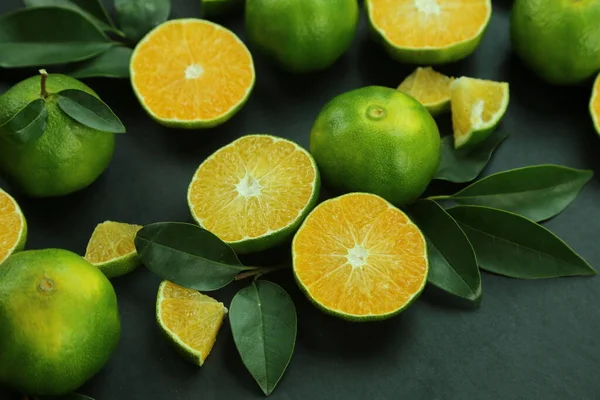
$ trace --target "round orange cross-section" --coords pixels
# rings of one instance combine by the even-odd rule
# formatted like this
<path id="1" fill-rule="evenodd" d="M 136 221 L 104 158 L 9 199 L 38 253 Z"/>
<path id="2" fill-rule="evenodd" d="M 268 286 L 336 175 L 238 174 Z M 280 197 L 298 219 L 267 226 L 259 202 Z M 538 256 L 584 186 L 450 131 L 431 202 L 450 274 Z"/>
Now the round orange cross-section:
<path id="1" fill-rule="evenodd" d="M 298 283 L 312 301 L 326 311 L 343 318 L 360 320 L 379 319 L 391 316 L 401 311 L 417 297 L 425 286 L 428 270 L 427 250 L 425 240 L 420 231 L 404 213 L 380 197 L 371 194 L 353 193 L 324 202 L 310 214 L 294 238 L 293 246 L 294 270 Z"/>

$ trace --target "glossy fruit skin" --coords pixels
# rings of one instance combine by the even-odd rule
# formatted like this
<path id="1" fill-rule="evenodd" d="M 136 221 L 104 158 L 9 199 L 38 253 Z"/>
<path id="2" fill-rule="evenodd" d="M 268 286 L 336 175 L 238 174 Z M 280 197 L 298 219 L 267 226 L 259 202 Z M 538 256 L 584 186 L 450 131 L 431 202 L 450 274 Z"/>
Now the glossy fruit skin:
<path id="1" fill-rule="evenodd" d="M 595 75 L 600 69 L 600 3 L 596 0 L 515 0 L 511 16 L 511 35 L 513 47 L 524 63 L 541 78 L 550 84 L 561 85 L 570 85 L 580 83 Z"/>
<path id="2" fill-rule="evenodd" d="M 348 50 L 355 35 L 359 14 L 358 0 L 247 0 L 245 13 L 247 37 L 253 46 L 271 58 L 283 68 L 294 73 L 304 73 L 327 69 Z"/>
<path id="3" fill-rule="evenodd" d="M 424 192 L 436 173 L 440 160 L 441 142 L 438 128 L 432 116 L 417 100 L 393 89 L 375 86 L 371 86 L 351 91 L 334 98 L 321 112 L 312 129 L 310 136 L 310 150 L 316 161 L 325 183 L 339 191 L 346 192 L 365 192 L 379 195 L 396 206 L 400 206 L 413 202 Z"/>
<path id="4" fill-rule="evenodd" d="M 47 89 L 50 95 L 46 100 L 48 115 L 47 125 L 44 133 L 40 138 L 24 144 L 16 144 L 0 137 L 0 173 L 23 193 L 32 197 L 54 197 L 66 195 L 82 189 L 93 183 L 108 166 L 113 156 L 115 145 L 114 134 L 100 131 L 84 126 L 67 115 L 59 108 L 55 94 L 63 89 L 78 89 L 98 97 L 96 93 L 86 85 L 75 79 L 64 75 L 50 74 L 47 80 Z M 0 124 L 6 121 L 31 101 L 40 98 L 40 76 L 34 76 L 15 85 L 0 97 Z"/>
<path id="5" fill-rule="evenodd" d="M 108 279 L 95 267 L 77 255 L 66 250 L 49 249 L 22 252 L 14 254 L 5 261 L 0 269 L 0 315 L 2 319 L 0 326 L 0 384 L 29 395 L 61 395 L 73 392 L 101 369 L 115 350 L 120 336 L 120 325 L 116 294 Z"/>

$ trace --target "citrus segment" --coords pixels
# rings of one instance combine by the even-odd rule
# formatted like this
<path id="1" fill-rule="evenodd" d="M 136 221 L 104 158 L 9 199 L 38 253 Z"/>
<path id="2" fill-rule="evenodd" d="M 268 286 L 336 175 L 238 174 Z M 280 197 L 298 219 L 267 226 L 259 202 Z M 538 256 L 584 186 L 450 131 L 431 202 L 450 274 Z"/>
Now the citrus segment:
<path id="1" fill-rule="evenodd" d="M 193 290 L 184 288 L 167 281 L 163 281 L 159 288 L 157 300 L 157 317 L 159 325 L 163 331 L 178 349 L 193 362 L 201 367 L 212 349 L 227 310 L 223 304 L 210 297 Z"/>
<path id="2" fill-rule="evenodd" d="M 385 42 L 391 54 L 401 61 L 422 64 L 436 64 L 456 61 L 465 57 L 475 50 L 479 43 L 491 17 L 492 9 L 491 0 L 367 0 L 368 15 L 372 26 Z"/>
<path id="3" fill-rule="evenodd" d="M 590 105 L 590 109 L 592 117 L 596 130 L 600 135 L 600 74 L 595 83 L 593 91 Z"/>
<path id="4" fill-rule="evenodd" d="M 16 251 L 22 250 L 25 244 L 27 233 L 27 227 L 25 218 L 14 198 L 0 188 L 0 264 L 6 260 L 10 255 Z"/>
<path id="5" fill-rule="evenodd" d="M 322 203 L 310 214 L 296 235 L 293 242 L 293 256 L 294 272 L 299 285 L 316 304 L 332 314 L 352 319 L 377 319 L 391 316 L 401 311 L 417 297 L 424 287 L 428 270 L 427 251 L 424 237 L 419 230 L 404 213 L 376 195 L 357 193 L 352 193 Z"/>
<path id="6" fill-rule="evenodd" d="M 247 48 L 235 34 L 223 27 L 209 21 L 193 19 L 181 19 L 166 22 L 153 30 L 138 44 L 132 56 L 131 65 L 131 78 L 133 87 L 144 108 L 159 122 L 171 126 L 187 128 L 198 128 L 215 126 L 225 121 L 235 114 L 246 101 L 254 84 L 255 74 L 252 57 Z"/>
<path id="7" fill-rule="evenodd" d="M 89 242 L 86 250 L 85 259 L 100 269 L 106 276 L 110 278 L 126 274 L 135 269 L 139 264 L 139 262 L 134 242 L 135 236 L 142 226 L 109 221 L 107 221 L 98 225 L 95 229 Z"/>
<path id="8" fill-rule="evenodd" d="M 489 136 L 504 115 L 509 103 L 509 83 L 482 80 L 473 78 L 462 77 L 455 80 L 451 85 L 451 100 L 452 116 L 454 131 L 455 147 L 460 148 L 479 144 Z"/>
<path id="9" fill-rule="evenodd" d="M 419 67 L 402 82 L 398 88 L 399 91 L 410 95 L 420 102 L 433 116 L 439 115 L 441 113 L 448 110 L 450 106 L 450 85 L 454 79 L 433 70 L 431 67 L 423 68 Z"/>
<path id="10" fill-rule="evenodd" d="M 248 135 L 237 140 L 214 153 L 198 168 L 191 183 L 188 194 L 188 201 L 193 216 L 200 225 L 231 245 L 235 250 L 241 253 L 262 250 L 281 242 L 295 231 L 308 211 L 314 204 L 318 195 L 319 177 L 315 164 L 310 154 L 293 142 L 284 139 L 266 135 Z"/>

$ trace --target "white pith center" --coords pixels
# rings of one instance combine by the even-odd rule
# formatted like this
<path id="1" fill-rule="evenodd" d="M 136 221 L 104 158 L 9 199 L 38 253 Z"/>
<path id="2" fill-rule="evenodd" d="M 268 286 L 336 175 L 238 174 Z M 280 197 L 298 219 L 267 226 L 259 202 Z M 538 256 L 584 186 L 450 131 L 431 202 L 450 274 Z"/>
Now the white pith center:
<path id="1" fill-rule="evenodd" d="M 477 100 L 473 106 L 470 117 L 471 119 L 471 125 L 474 127 L 478 127 L 483 125 L 483 114 L 485 106 L 485 102 L 482 100 Z"/>
<path id="2" fill-rule="evenodd" d="M 240 196 L 247 198 L 260 196 L 263 187 L 254 177 L 247 173 L 240 181 L 236 186 L 236 189 Z"/>
<path id="3" fill-rule="evenodd" d="M 354 247 L 348 250 L 347 259 L 349 264 L 354 268 L 360 268 L 367 264 L 368 252 L 365 248 L 359 245 L 355 245 Z"/>
<path id="4" fill-rule="evenodd" d="M 204 70 L 201 65 L 196 64 L 192 64 L 187 67 L 185 71 L 185 75 L 186 79 L 196 79 L 200 77 L 204 72 Z"/>
<path id="5" fill-rule="evenodd" d="M 438 15 L 441 13 L 441 9 L 437 1 L 438 0 L 415 0 L 415 5 L 418 11 L 426 14 L 427 15 Z"/>

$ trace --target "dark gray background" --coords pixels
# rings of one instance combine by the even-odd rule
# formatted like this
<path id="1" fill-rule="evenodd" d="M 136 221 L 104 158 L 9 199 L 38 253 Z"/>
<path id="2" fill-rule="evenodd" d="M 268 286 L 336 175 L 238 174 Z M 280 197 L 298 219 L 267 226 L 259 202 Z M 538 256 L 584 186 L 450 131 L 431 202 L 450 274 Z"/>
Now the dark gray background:
<path id="1" fill-rule="evenodd" d="M 403 314 L 386 322 L 357 324 L 337 320 L 316 310 L 297 289 L 289 272 L 279 272 L 269 277 L 289 290 L 298 307 L 298 336 L 295 355 L 272 399 L 402 399 L 419 400 L 600 399 L 599 363 L 600 359 L 600 278 L 577 278 L 536 281 L 521 281 L 485 274 L 483 278 L 483 300 L 480 310 L 467 310 L 449 306 L 449 300 L 428 289 L 418 302 Z M 255 53 L 257 84 L 248 104 L 233 120 L 218 128 L 205 131 L 176 131 L 159 126 L 148 117 L 135 99 L 128 81 L 93 80 L 87 81 L 124 121 L 129 133 L 119 136 L 114 160 L 102 177 L 88 189 L 64 198 L 35 200 L 16 195 L 30 224 L 29 249 L 59 247 L 83 254 L 94 225 L 107 219 L 142 224 L 163 221 L 190 221 L 185 192 L 195 169 L 210 153 L 244 133 L 267 133 L 288 137 L 306 146 L 313 121 L 328 100 L 346 91 L 368 85 L 397 86 L 412 69 L 390 59 L 368 38 L 364 10 L 359 31 L 350 51 L 326 72 L 300 76 L 286 75 Z M 156 326 L 154 305 L 159 278 L 143 268 L 114 281 L 120 304 L 123 330 L 119 349 L 103 371 L 80 390 L 98 400 L 171 399 L 240 399 L 264 397 L 238 357 L 227 322 L 221 331 L 213 352 L 201 370 L 185 361 L 162 339 Z M 513 135 L 503 144 L 485 173 L 540 163 L 553 163 L 598 171 L 599 142 L 587 112 L 592 82 L 576 88 L 557 88 L 541 83 L 511 53 L 509 38 L 509 1 L 495 1 L 492 21 L 479 49 L 465 61 L 440 68 L 442 72 L 510 82 L 512 99 L 502 127 Z M 598 244 L 600 185 L 596 177 L 571 207 L 547 224 L 595 267 L 600 268 Z M 172 18 L 200 16 L 199 0 L 174 0 Z M 0 92 L 34 72 L 0 70 Z M 244 38 L 242 14 L 218 20 Z M 264 263 L 290 259 L 288 248 L 261 256 Z M 0 13 L 20 7 L 19 0 L 1 0 Z M 215 294 L 228 305 L 236 286 Z M 447 116 L 439 121 L 443 134 L 451 133 Z M 0 390 L 0 399 L 12 398 Z"/>

